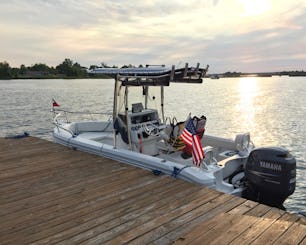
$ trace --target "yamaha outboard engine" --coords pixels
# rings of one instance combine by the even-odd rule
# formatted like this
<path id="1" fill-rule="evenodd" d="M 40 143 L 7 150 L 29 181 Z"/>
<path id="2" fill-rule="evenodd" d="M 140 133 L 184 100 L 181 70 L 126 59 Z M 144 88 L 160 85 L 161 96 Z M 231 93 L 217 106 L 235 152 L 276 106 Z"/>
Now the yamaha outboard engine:
<path id="1" fill-rule="evenodd" d="M 246 163 L 245 169 L 246 185 L 246 189 L 242 192 L 242 197 L 268 205 L 284 209 L 283 205 L 282 205 L 286 198 L 294 192 L 296 179 L 296 160 L 286 149 L 279 147 L 263 147 L 254 149 L 250 154 Z"/>

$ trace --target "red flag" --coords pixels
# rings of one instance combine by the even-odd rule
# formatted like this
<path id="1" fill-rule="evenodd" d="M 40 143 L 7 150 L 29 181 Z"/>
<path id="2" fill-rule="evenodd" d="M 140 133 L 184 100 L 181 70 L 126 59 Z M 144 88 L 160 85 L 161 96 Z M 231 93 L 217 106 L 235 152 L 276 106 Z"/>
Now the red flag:
<path id="1" fill-rule="evenodd" d="M 205 156 L 203 151 L 199 136 L 197 135 L 195 126 L 194 125 L 192 119 L 189 119 L 189 120 L 186 125 L 180 136 L 186 145 L 192 147 L 192 151 L 193 161 L 195 165 L 200 166 L 201 163 Z"/>
<path id="2" fill-rule="evenodd" d="M 52 98 L 53 105 L 52 103 L 53 107 L 59 107 L 60 105 L 53 99 Z"/>

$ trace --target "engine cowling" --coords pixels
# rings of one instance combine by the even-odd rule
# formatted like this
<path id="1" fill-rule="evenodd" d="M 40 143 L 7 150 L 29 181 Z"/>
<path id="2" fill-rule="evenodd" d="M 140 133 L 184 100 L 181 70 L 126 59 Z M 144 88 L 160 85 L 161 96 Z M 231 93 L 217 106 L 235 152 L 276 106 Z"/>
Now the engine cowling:
<path id="1" fill-rule="evenodd" d="M 249 156 L 245 166 L 246 188 L 242 195 L 243 197 L 272 206 L 283 208 L 283 203 L 287 197 L 294 193 L 296 181 L 296 159 L 287 151 L 289 150 L 279 147 L 260 147 L 262 148 L 257 148 L 252 151 Z"/>

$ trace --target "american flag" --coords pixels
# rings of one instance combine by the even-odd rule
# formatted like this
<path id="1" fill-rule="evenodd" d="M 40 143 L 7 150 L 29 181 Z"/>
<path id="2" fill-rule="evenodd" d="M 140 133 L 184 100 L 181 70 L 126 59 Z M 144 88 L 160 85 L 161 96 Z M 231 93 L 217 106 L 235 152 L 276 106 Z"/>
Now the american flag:
<path id="1" fill-rule="evenodd" d="M 186 145 L 192 147 L 192 151 L 193 161 L 195 165 L 200 166 L 201 163 L 204 158 L 204 154 L 200 140 L 199 136 L 197 134 L 196 129 L 193 123 L 193 120 L 190 118 L 187 123 L 185 127 L 180 136 Z"/>

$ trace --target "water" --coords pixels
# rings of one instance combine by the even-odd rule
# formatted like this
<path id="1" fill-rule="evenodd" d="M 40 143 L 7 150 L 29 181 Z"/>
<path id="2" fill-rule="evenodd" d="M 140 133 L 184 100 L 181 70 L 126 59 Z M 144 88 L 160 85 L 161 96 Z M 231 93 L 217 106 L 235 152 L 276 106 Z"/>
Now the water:
<path id="1" fill-rule="evenodd" d="M 219 136 L 233 138 L 237 133 L 250 132 L 252 140 L 256 146 L 269 146 L 274 145 L 286 147 L 293 153 L 297 160 L 297 185 L 295 193 L 286 201 L 285 206 L 288 211 L 306 213 L 306 99 L 306 77 L 287 77 L 251 78 L 227 78 L 216 80 L 206 79 L 203 84 L 175 84 L 165 89 L 165 113 L 170 116 L 176 115 L 178 120 L 185 120 L 189 113 L 200 116 L 204 114 L 207 118 L 206 133 Z M 52 124 L 51 101 L 54 97 L 62 109 L 82 111 L 112 112 L 113 94 L 113 80 L 88 79 L 78 80 L 59 80 L 0 80 L 0 87 L 0 137 L 28 132 L 33 136 L 51 140 Z M 159 94 L 153 91 L 150 96 L 152 104 L 159 104 L 152 96 Z"/>

